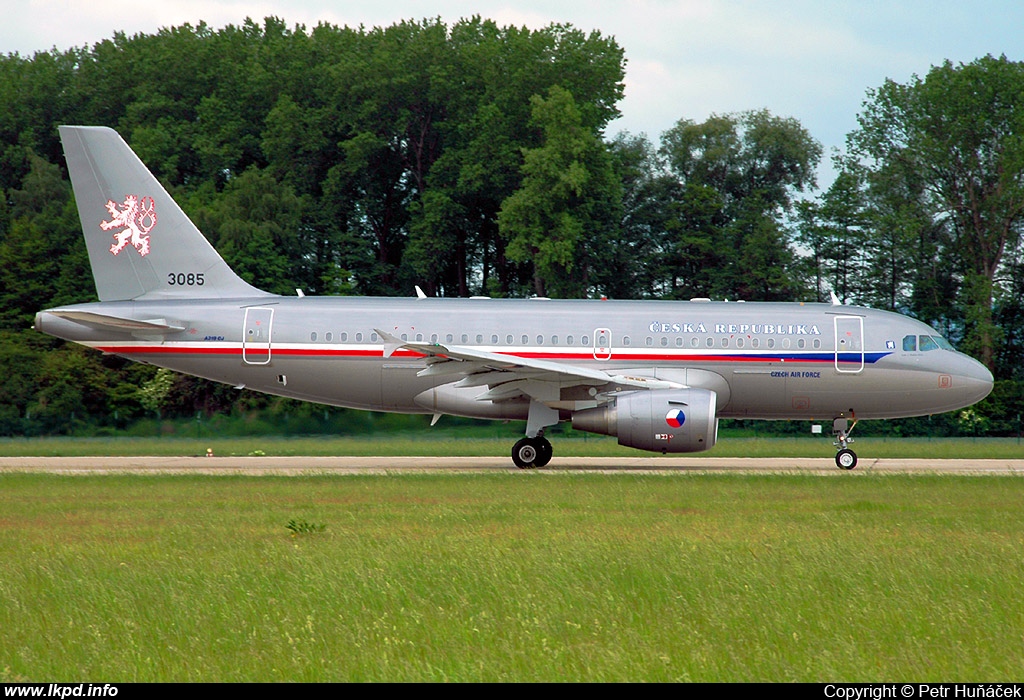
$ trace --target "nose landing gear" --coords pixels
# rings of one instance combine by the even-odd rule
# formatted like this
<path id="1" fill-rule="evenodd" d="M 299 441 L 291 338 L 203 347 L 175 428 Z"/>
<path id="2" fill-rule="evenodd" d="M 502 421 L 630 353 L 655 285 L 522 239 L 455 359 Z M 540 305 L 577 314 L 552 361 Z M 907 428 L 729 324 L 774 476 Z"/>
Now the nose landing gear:
<path id="1" fill-rule="evenodd" d="M 849 449 L 848 444 L 854 441 L 849 436 L 856 424 L 856 418 L 852 408 L 850 413 L 853 420 L 852 424 L 842 415 L 834 419 L 832 432 L 835 439 L 834 444 L 838 449 L 835 459 L 836 464 L 840 469 L 847 470 L 851 470 L 857 466 L 857 454 L 851 449 Z"/>

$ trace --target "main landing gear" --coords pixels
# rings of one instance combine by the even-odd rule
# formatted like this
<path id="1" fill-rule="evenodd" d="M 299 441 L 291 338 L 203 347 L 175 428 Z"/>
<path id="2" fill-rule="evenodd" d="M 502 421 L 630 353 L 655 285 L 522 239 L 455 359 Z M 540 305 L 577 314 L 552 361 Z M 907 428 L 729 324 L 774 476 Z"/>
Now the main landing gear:
<path id="1" fill-rule="evenodd" d="M 856 424 L 856 418 L 852 408 L 850 412 L 853 419 L 852 424 L 842 415 L 834 419 L 833 424 L 833 434 L 835 438 L 834 444 L 838 449 L 835 459 L 836 464 L 840 469 L 851 470 L 857 466 L 857 454 L 851 449 L 849 449 L 848 444 L 854 441 L 849 436 Z"/>
<path id="2" fill-rule="evenodd" d="M 535 399 L 531 399 L 529 410 L 525 437 L 516 442 L 512 450 L 512 460 L 519 469 L 532 469 L 546 466 L 552 458 L 553 450 L 551 443 L 543 436 L 545 428 L 557 424 L 560 417 L 558 411 Z"/>
<path id="3" fill-rule="evenodd" d="M 512 460 L 519 469 L 530 469 L 546 466 L 553 455 L 553 447 L 547 439 L 539 435 L 535 438 L 525 437 L 516 442 L 512 450 Z"/>

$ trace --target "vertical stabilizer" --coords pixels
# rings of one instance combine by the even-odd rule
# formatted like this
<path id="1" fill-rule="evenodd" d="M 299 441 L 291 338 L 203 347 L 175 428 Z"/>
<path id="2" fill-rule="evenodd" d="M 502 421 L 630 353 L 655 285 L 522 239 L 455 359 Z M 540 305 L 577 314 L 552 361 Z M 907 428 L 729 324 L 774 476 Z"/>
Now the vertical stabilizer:
<path id="1" fill-rule="evenodd" d="M 126 143 L 114 130 L 104 127 L 60 126 L 60 133 L 98 295 L 101 301 L 169 298 L 237 298 L 268 295 L 250 285 L 236 275 Z"/>

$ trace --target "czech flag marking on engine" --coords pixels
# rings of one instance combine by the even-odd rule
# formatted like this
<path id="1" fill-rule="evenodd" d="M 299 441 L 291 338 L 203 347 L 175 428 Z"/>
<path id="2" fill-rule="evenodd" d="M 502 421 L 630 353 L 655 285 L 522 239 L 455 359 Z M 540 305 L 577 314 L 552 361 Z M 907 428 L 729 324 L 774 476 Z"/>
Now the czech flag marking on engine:
<path id="1" fill-rule="evenodd" d="M 686 419 L 684 412 L 680 409 L 670 409 L 666 416 L 666 421 L 668 425 L 674 428 L 678 428 L 682 426 Z"/>

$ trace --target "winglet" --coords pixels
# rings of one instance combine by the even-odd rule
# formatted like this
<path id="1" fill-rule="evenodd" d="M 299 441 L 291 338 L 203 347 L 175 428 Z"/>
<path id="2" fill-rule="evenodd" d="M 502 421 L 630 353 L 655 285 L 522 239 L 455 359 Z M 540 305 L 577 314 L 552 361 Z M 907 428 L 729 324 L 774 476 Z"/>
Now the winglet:
<path id="1" fill-rule="evenodd" d="M 831 300 L 832 306 L 841 306 L 842 304 L 838 297 L 834 291 L 830 291 Z"/>
<path id="2" fill-rule="evenodd" d="M 428 297 L 418 285 L 414 285 L 417 298 L 420 299 L 424 299 Z"/>

